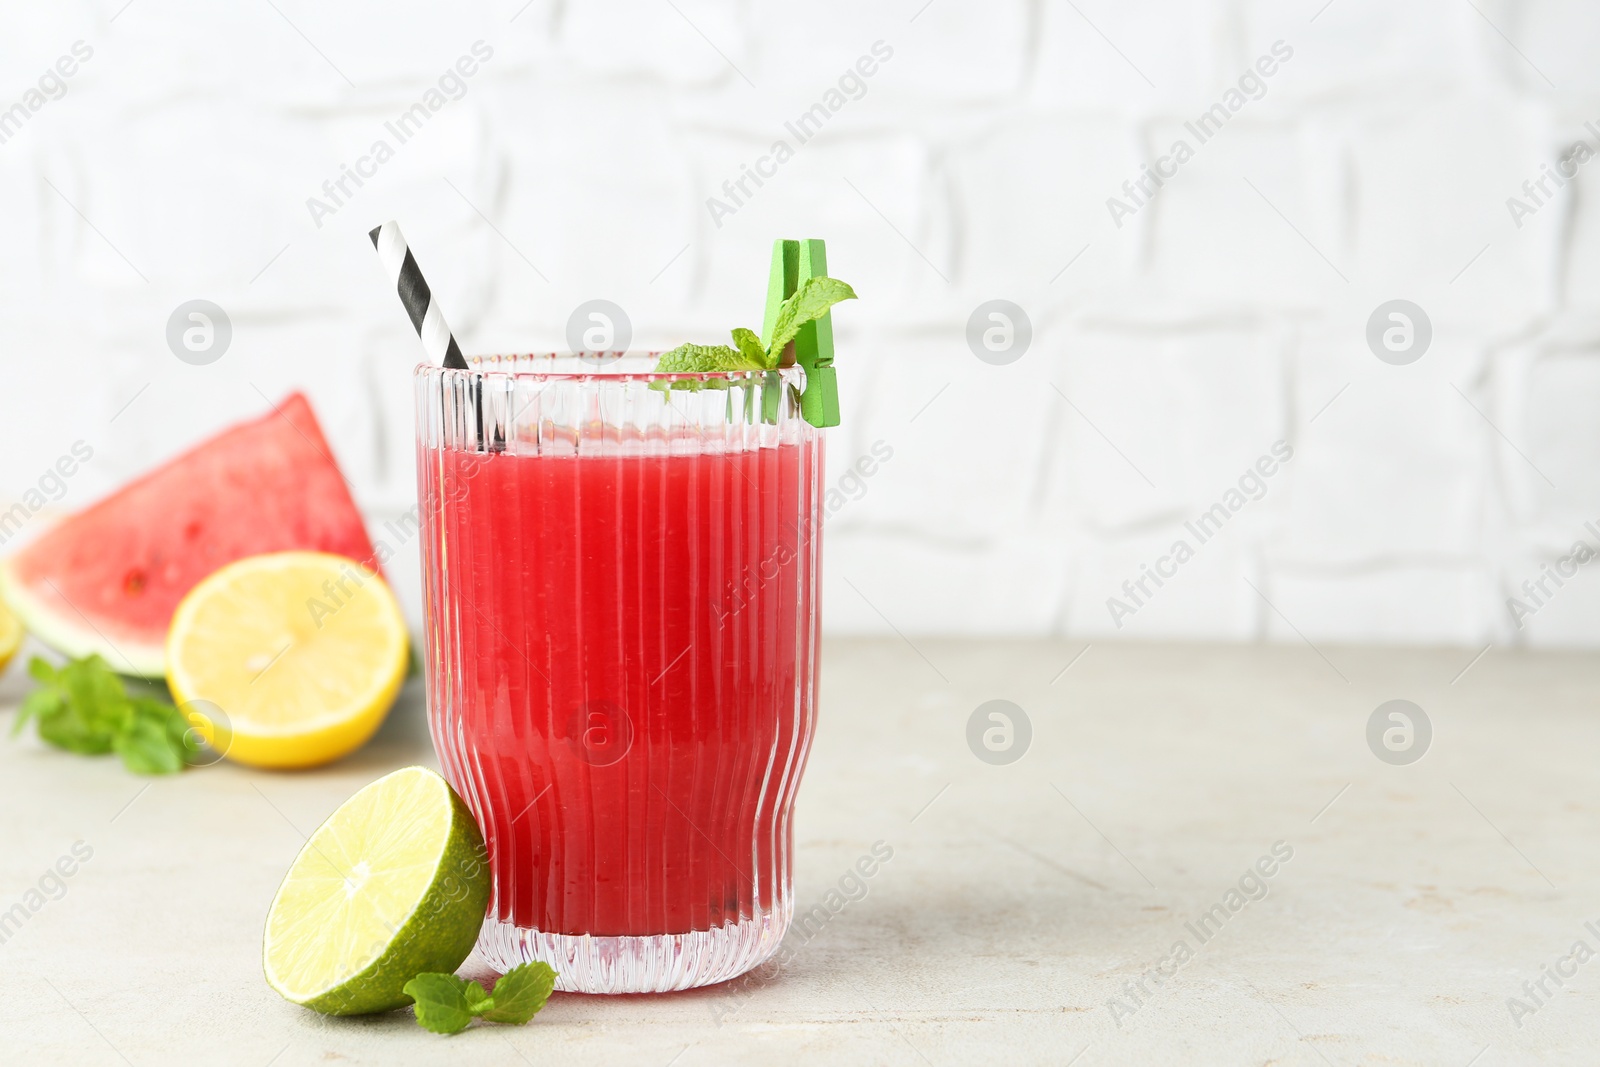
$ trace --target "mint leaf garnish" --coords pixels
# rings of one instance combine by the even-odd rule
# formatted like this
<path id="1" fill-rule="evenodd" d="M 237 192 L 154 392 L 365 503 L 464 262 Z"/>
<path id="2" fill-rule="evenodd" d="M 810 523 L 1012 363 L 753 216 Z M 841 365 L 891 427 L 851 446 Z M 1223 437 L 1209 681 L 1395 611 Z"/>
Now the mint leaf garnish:
<path id="1" fill-rule="evenodd" d="M 520 965 L 511 969 L 496 982 L 488 1007 L 480 1013 L 483 1018 L 493 1022 L 518 1025 L 525 1024 L 542 1009 L 554 988 L 556 973 L 547 963 L 535 962 Z"/>
<path id="2" fill-rule="evenodd" d="M 415 1014 L 418 1023 L 429 1031 L 442 1034 L 454 1034 L 466 1028 L 474 1016 L 466 996 L 467 982 L 451 974 L 428 972 L 420 974 L 405 984 L 402 991 L 413 998 Z"/>
<path id="3" fill-rule="evenodd" d="M 184 716 L 168 702 L 147 696 L 129 697 L 122 681 L 101 657 L 95 655 L 70 661 L 58 669 L 39 657 L 32 658 L 28 672 L 40 685 L 24 699 L 12 731 L 13 737 L 32 719 L 42 740 L 64 750 L 86 755 L 101 755 L 116 751 L 129 771 L 146 775 L 177 773 L 200 752 Z"/>
<path id="4" fill-rule="evenodd" d="M 757 370 L 765 369 L 764 365 L 738 350 L 725 346 L 709 346 L 685 343 L 659 357 L 655 372 L 660 373 L 712 373 Z M 658 391 L 669 389 L 694 391 L 702 388 L 702 383 L 694 378 L 669 382 L 665 381 L 654 381 L 649 388 Z M 703 385 L 710 389 L 725 389 L 729 386 L 726 380 L 713 379 Z"/>
<path id="5" fill-rule="evenodd" d="M 780 364 L 784 349 L 794 340 L 803 326 L 825 316 L 834 304 L 857 297 L 852 288 L 844 282 L 829 277 L 816 277 L 807 280 L 780 305 L 772 337 L 764 346 L 758 335 L 746 328 L 734 328 L 731 333 L 737 348 L 686 343 L 663 354 L 655 367 L 655 373 L 717 373 L 776 369 Z M 696 388 L 701 384 L 693 381 L 671 382 L 673 388 Z M 651 387 L 660 388 L 665 384 L 658 382 Z"/>
<path id="6" fill-rule="evenodd" d="M 725 346 L 710 346 L 686 343 L 662 355 L 655 369 L 657 373 L 707 373 L 766 369 L 764 362 L 752 359 L 738 350 Z"/>
<path id="7" fill-rule="evenodd" d="M 849 284 L 829 277 L 815 277 L 805 281 L 792 295 L 784 300 L 780 306 L 774 327 L 774 335 L 768 340 L 767 350 L 770 356 L 779 356 L 805 324 L 822 318 L 835 303 L 857 297 Z"/>
<path id="8" fill-rule="evenodd" d="M 756 367 L 769 370 L 774 364 L 756 333 L 744 328 L 734 328 L 731 332 L 733 339 L 741 354 Z"/>
<path id="9" fill-rule="evenodd" d="M 475 1016 L 491 1022 L 514 1025 L 526 1024 L 544 1006 L 554 986 L 557 973 L 544 962 L 515 966 L 498 980 L 491 995 L 476 981 L 469 982 L 451 974 L 432 972 L 420 974 L 402 987 L 413 999 L 418 1024 L 435 1033 L 452 1034 L 464 1030 Z"/>

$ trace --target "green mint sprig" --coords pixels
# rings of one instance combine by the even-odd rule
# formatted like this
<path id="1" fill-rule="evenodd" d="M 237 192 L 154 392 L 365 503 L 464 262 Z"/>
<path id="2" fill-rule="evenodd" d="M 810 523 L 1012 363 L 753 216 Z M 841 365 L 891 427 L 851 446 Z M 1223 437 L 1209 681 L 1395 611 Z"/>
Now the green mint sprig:
<path id="1" fill-rule="evenodd" d="M 30 660 L 28 672 L 40 685 L 26 696 L 11 730 L 14 738 L 29 720 L 35 721 L 40 738 L 56 747 L 84 755 L 118 754 L 127 768 L 134 773 L 152 775 L 176 773 L 201 755 L 200 740 L 183 714 L 166 701 L 148 696 L 129 696 L 120 678 L 99 655 L 93 655 L 70 661 L 58 669 L 39 656 Z"/>
<path id="2" fill-rule="evenodd" d="M 707 373 L 773 370 L 780 366 L 784 351 L 806 324 L 822 318 L 834 304 L 857 297 L 851 287 L 843 281 L 827 277 L 814 277 L 806 281 L 780 305 L 772 336 L 765 343 L 752 331 L 738 327 L 730 332 L 736 347 L 687 343 L 662 354 L 655 369 L 656 373 Z M 698 389 L 702 383 L 692 380 L 671 382 L 674 389 Z M 663 387 L 666 383 L 657 382 L 652 387 Z"/>
<path id="3" fill-rule="evenodd" d="M 413 998 L 416 1021 L 426 1029 L 439 1034 L 455 1034 L 466 1028 L 474 1018 L 510 1025 L 524 1025 L 543 1008 L 554 987 L 556 973 L 548 964 L 537 962 L 519 965 L 506 972 L 496 983 L 491 995 L 476 981 L 466 981 L 452 974 L 429 972 L 420 974 L 403 987 L 405 993 Z"/>

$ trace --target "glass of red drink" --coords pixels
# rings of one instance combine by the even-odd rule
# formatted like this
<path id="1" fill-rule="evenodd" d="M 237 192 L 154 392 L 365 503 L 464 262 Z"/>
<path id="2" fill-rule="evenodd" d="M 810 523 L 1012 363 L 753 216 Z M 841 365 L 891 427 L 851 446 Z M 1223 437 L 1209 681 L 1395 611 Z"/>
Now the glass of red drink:
<path id="1" fill-rule="evenodd" d="M 423 365 L 415 373 L 426 612 L 426 669 L 430 730 L 444 773 L 475 813 L 488 845 L 494 887 L 478 948 L 499 969 L 538 959 L 555 967 L 559 989 L 613 993 L 682 989 L 727 980 L 756 966 L 776 950 L 792 915 L 792 807 L 813 730 L 817 672 L 822 434 L 799 414 L 800 370 L 654 375 L 652 357 L 517 356 L 482 359 L 470 372 Z"/>

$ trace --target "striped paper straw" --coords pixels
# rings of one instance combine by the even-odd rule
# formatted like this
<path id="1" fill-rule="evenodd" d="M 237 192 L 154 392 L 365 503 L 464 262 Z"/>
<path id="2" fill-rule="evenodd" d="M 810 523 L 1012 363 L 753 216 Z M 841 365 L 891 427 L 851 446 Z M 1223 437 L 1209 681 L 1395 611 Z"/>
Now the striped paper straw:
<path id="1" fill-rule="evenodd" d="M 447 369 L 467 369 L 467 364 L 456 341 L 451 332 L 437 303 L 433 301 L 430 288 L 422 275 L 397 222 L 389 221 L 370 231 L 369 235 L 389 276 L 394 280 L 400 298 L 429 358 Z"/>

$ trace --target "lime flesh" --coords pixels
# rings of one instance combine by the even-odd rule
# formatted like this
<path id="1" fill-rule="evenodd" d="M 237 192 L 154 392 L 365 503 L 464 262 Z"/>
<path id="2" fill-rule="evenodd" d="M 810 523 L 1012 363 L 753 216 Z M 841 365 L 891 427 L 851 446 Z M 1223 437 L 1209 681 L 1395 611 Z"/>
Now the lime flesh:
<path id="1" fill-rule="evenodd" d="M 264 936 L 264 968 L 268 984 L 289 1001 L 327 1014 L 346 1015 L 392 1010 L 411 1003 L 402 986 L 421 972 L 453 973 L 470 953 L 482 925 L 491 886 L 484 842 L 472 813 L 438 774 L 418 766 L 392 772 L 351 796 L 309 839 L 287 874 L 272 903 Z"/>

